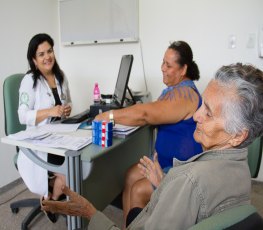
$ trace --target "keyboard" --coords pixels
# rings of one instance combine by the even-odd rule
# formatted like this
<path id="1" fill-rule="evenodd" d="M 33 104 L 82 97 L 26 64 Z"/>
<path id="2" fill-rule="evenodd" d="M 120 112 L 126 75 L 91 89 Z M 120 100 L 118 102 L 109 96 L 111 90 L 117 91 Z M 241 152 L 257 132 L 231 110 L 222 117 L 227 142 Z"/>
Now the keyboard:
<path id="1" fill-rule="evenodd" d="M 61 120 L 61 123 L 66 124 L 71 124 L 80 123 L 87 120 L 88 122 L 88 120 L 92 120 L 94 119 L 90 117 L 90 109 L 87 109 L 82 112 L 71 117 L 67 118 Z"/>

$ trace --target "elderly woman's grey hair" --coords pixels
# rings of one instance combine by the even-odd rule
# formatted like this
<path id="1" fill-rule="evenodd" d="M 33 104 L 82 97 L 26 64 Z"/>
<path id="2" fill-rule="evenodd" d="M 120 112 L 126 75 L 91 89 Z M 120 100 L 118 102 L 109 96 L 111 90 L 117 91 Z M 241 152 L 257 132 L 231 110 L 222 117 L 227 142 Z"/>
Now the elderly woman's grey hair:
<path id="1" fill-rule="evenodd" d="M 247 146 L 257 137 L 262 136 L 263 132 L 263 72 L 255 67 L 251 65 L 244 65 L 240 63 L 232 64 L 233 65 L 224 66 L 219 69 L 215 75 L 214 79 L 218 82 L 218 84 L 224 87 L 224 88 L 233 92 L 235 96 L 226 99 L 223 105 L 222 111 L 222 115 L 225 120 L 225 129 L 227 133 L 232 134 L 237 134 L 244 130 L 248 130 L 248 136 L 246 140 L 237 147 L 242 148 Z"/>

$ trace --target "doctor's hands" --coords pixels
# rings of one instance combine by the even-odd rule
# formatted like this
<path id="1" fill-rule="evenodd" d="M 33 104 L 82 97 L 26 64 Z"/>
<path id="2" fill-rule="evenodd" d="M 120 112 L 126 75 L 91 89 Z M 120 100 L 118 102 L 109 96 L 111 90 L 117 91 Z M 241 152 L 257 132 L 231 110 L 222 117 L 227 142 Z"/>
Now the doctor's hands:
<path id="1" fill-rule="evenodd" d="M 153 161 L 147 157 L 145 155 L 144 157 L 140 159 L 140 164 L 139 162 L 138 167 L 140 170 L 141 175 L 142 175 L 148 179 L 155 187 L 158 187 L 164 175 L 163 171 L 158 161 L 158 157 L 156 151 L 154 154 Z"/>
<path id="2" fill-rule="evenodd" d="M 78 216 L 85 217 L 89 219 L 95 214 L 97 210 L 96 209 L 90 202 L 83 197 L 69 189 L 67 186 L 62 186 L 62 191 L 65 195 L 69 196 L 69 200 L 67 201 L 61 201 L 43 200 L 42 203 L 42 210 L 47 211 L 54 213 L 58 213 L 66 215 L 74 216 Z"/>
<path id="3" fill-rule="evenodd" d="M 70 116 L 71 112 L 71 106 L 69 105 L 65 105 L 64 107 L 63 116 L 68 117 Z"/>
<path id="4" fill-rule="evenodd" d="M 52 117 L 66 117 L 70 116 L 71 110 L 71 106 L 69 105 L 57 105 L 50 109 L 50 112 L 49 116 Z"/>
<path id="5" fill-rule="evenodd" d="M 58 105 L 51 108 L 39 110 L 37 110 L 36 120 L 35 122 L 36 126 L 38 124 L 49 117 L 66 117 L 70 116 L 71 110 L 71 106 L 69 105 Z"/>

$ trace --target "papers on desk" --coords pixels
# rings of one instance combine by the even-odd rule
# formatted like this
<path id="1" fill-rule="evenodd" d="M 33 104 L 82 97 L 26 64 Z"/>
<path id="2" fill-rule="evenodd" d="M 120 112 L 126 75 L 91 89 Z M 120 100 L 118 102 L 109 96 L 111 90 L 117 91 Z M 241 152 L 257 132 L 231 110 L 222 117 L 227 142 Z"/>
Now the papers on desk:
<path id="1" fill-rule="evenodd" d="M 59 123 L 55 124 L 47 124 L 36 128 L 41 131 L 52 132 L 52 133 L 57 132 L 64 132 L 62 133 L 69 132 L 75 132 L 77 130 L 81 123 L 73 124 L 62 124 Z"/>
<path id="2" fill-rule="evenodd" d="M 128 126 L 117 124 L 116 123 L 113 129 L 113 136 L 115 137 L 124 138 L 131 134 L 132 133 L 140 127 L 138 126 Z"/>
<path id="3" fill-rule="evenodd" d="M 62 148 L 72 150 L 78 150 L 84 147 L 92 142 L 92 137 L 78 137 L 69 135 L 57 134 L 52 134 L 48 136 L 47 137 L 40 140 L 36 140 L 34 139 L 29 141 L 33 144 L 41 146 L 57 148 Z"/>
<path id="4" fill-rule="evenodd" d="M 19 140 L 23 140 L 32 139 L 39 140 L 44 138 L 52 134 L 45 131 L 46 130 L 31 129 L 29 130 L 21 131 L 17 133 L 13 134 L 10 134 L 8 137 L 12 138 L 10 139 Z"/>
<path id="5" fill-rule="evenodd" d="M 83 137 L 70 135 L 69 136 L 68 132 L 75 132 L 80 124 L 75 124 L 71 125 L 67 124 L 49 124 L 39 127 L 37 127 L 9 135 L 10 138 L 16 140 L 24 140 L 33 144 L 41 146 L 66 149 L 73 150 L 78 150 L 91 143 L 92 141 L 92 135 Z M 62 127 L 66 125 L 68 127 Z"/>

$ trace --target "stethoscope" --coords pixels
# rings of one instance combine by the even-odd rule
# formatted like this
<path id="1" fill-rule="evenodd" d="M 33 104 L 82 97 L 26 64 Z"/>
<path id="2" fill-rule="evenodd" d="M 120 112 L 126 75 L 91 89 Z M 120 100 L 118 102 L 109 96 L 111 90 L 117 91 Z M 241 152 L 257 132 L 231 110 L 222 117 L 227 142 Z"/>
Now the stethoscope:
<path id="1" fill-rule="evenodd" d="M 47 94 L 50 98 L 51 96 L 53 100 L 54 99 L 53 97 L 53 93 L 52 93 L 50 88 L 46 80 L 43 78 L 44 84 L 47 91 Z M 63 105 L 63 101 L 67 100 L 66 99 L 66 96 L 64 92 L 63 93 L 63 89 L 61 85 L 60 88 L 61 92 L 60 99 Z"/>

